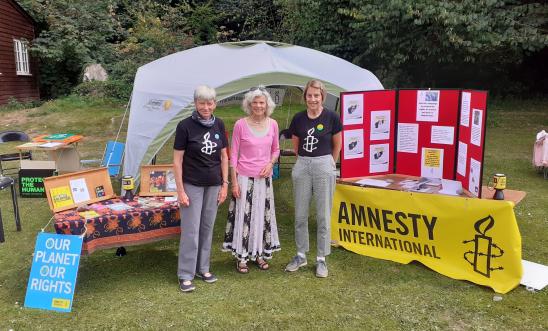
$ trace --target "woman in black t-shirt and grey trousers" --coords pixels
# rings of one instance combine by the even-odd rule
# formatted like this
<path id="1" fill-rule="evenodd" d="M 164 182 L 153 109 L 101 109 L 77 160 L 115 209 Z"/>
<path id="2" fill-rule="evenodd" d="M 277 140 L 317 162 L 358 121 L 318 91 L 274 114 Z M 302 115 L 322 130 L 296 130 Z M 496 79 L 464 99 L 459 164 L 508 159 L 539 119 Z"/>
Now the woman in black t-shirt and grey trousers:
<path id="1" fill-rule="evenodd" d="M 213 88 L 206 86 L 198 86 L 194 93 L 194 101 L 196 109 L 191 116 L 181 121 L 176 128 L 173 163 L 177 189 L 178 201 L 180 205 L 181 223 L 181 232 L 177 273 L 181 291 L 190 292 L 196 288 L 192 282 L 195 276 L 200 278 L 209 283 L 214 283 L 218 279 L 209 271 L 212 236 L 214 224 L 217 212 L 217 206 L 226 200 L 228 185 L 228 167 L 227 142 L 224 123 L 213 115 L 216 105 L 216 94 Z"/>
<path id="2" fill-rule="evenodd" d="M 304 88 L 304 99 L 308 110 L 297 113 L 293 118 L 289 130 L 292 134 L 293 145 L 298 157 L 292 171 L 292 176 L 295 207 L 295 237 L 297 249 L 297 254 L 286 267 L 286 271 L 293 272 L 307 264 L 306 254 L 309 249 L 308 222 L 310 199 L 314 198 L 316 206 L 317 234 L 317 248 L 316 277 L 328 277 L 328 271 L 325 257 L 330 254 L 330 219 L 336 174 L 336 164 L 341 148 L 342 141 L 341 137 L 342 125 L 338 115 L 334 112 L 324 109 L 322 105 L 326 95 L 325 85 L 317 80 L 310 80 Z"/>

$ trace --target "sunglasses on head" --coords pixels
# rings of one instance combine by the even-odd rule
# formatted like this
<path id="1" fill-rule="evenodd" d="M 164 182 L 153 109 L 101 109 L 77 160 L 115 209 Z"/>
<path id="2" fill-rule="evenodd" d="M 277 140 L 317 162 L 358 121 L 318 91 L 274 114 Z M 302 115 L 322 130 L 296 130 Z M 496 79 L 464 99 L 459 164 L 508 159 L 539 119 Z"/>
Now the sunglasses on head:
<path id="1" fill-rule="evenodd" d="M 258 87 L 253 87 L 249 89 L 250 93 L 252 91 L 258 90 L 262 92 L 264 92 L 267 90 L 262 86 L 256 86 Z"/>

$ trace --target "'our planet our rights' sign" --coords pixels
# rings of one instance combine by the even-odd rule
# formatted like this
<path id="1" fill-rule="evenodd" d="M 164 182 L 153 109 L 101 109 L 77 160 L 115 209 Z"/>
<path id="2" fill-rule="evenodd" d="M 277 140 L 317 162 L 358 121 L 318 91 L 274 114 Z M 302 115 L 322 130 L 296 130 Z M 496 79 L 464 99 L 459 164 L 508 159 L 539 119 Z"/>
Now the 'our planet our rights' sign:
<path id="1" fill-rule="evenodd" d="M 38 233 L 36 242 L 32 265 L 25 300 L 25 307 L 54 310 L 62 312 L 70 312 L 71 310 L 75 287 L 83 239 L 79 236 L 71 235 L 63 235 L 47 233 Z"/>

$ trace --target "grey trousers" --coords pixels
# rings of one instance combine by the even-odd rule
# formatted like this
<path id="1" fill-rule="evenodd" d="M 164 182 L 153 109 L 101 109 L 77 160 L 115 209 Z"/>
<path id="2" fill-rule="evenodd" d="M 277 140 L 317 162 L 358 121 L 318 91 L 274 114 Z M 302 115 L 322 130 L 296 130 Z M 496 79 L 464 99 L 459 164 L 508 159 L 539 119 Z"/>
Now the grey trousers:
<path id="1" fill-rule="evenodd" d="M 209 272 L 211 247 L 214 224 L 217 212 L 217 200 L 220 186 L 207 186 L 205 187 L 195 186 L 188 183 L 183 183 L 185 191 L 189 198 L 190 204 L 187 208 L 180 205 L 181 225 L 181 233 L 179 249 L 178 266 L 177 274 L 179 279 L 188 280 L 193 280 L 196 273 L 205 273 Z"/>
<path id="2" fill-rule="evenodd" d="M 312 196 L 316 204 L 317 236 L 317 256 L 326 256 L 330 254 L 330 221 L 333 197 L 336 175 L 336 166 L 333 157 L 330 155 L 315 157 L 298 157 L 292 171 L 293 188 L 295 209 L 295 236 L 297 252 L 304 253 L 309 252 L 309 239 L 308 224 L 309 208 Z"/>

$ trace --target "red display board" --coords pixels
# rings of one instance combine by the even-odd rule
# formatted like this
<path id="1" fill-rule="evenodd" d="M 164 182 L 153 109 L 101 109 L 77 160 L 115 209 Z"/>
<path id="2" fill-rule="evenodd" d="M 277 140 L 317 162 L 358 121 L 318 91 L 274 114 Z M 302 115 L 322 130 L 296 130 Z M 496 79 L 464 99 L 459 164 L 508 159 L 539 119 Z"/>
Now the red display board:
<path id="1" fill-rule="evenodd" d="M 481 197 L 481 186 L 483 174 L 484 154 L 486 127 L 487 99 L 488 93 L 485 91 L 463 90 L 461 95 L 460 104 L 460 111 L 458 143 L 457 159 L 456 174 L 456 179 L 462 183 L 463 187 L 477 197 Z"/>
<path id="2" fill-rule="evenodd" d="M 456 145 L 459 109 L 459 102 L 460 90 L 399 90 L 398 94 L 396 158 L 396 173 L 417 176 L 455 179 L 456 159 Z"/>
<path id="3" fill-rule="evenodd" d="M 341 178 L 347 178 L 394 173 L 394 163 L 396 92 L 395 90 L 379 90 L 377 91 L 345 92 L 341 93 L 341 121 L 343 125 L 341 157 Z"/>

